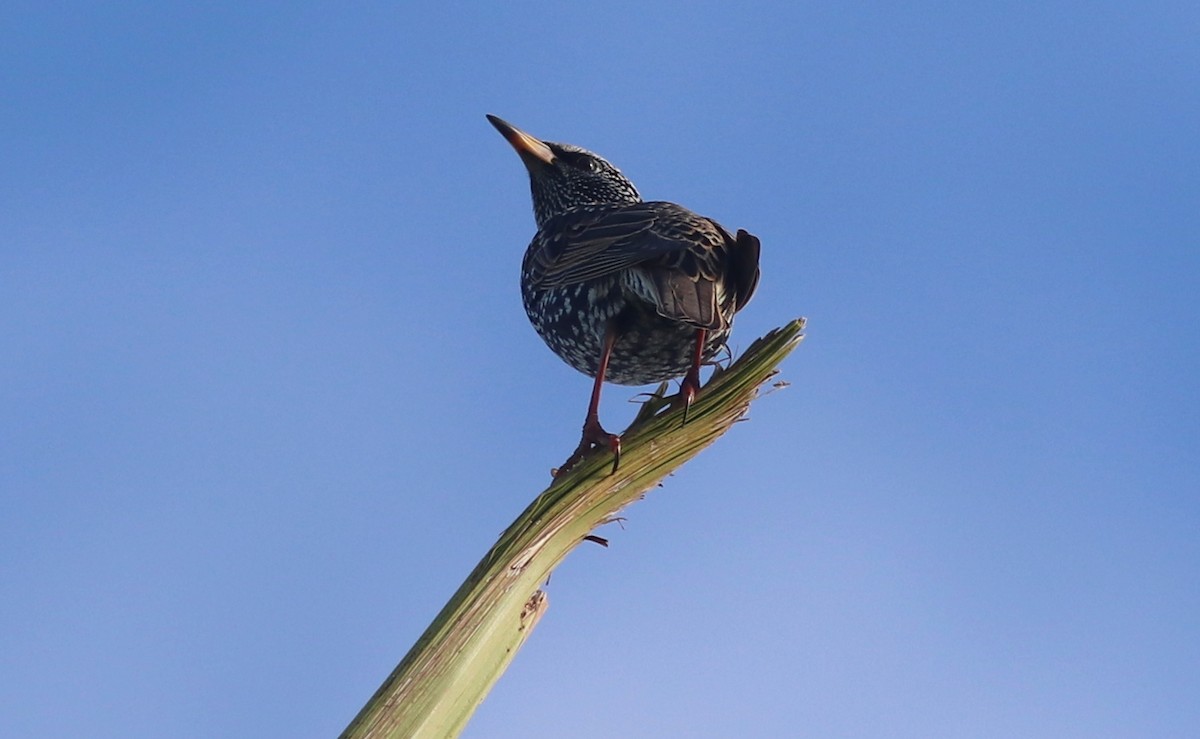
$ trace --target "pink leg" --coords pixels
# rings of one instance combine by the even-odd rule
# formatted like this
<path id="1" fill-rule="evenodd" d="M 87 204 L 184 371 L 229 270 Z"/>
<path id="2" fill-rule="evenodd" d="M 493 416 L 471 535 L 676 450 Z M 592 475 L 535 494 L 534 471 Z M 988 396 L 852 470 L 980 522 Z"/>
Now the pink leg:
<path id="1" fill-rule="evenodd" d="M 707 333 L 707 329 L 698 329 L 691 366 L 681 383 L 680 393 L 684 406 L 684 424 L 687 420 L 687 416 L 693 401 L 700 388 L 700 379 L 699 374 Z"/>
<path id="2" fill-rule="evenodd" d="M 559 474 L 567 470 L 583 458 L 586 453 L 597 447 L 606 446 L 611 450 L 614 456 L 612 472 L 616 472 L 619 466 L 621 447 L 620 437 L 604 430 L 599 421 L 598 412 L 602 387 L 616 338 L 616 333 L 611 324 L 606 331 L 588 410 L 583 426 L 581 442 L 575 451 L 559 469 Z"/>

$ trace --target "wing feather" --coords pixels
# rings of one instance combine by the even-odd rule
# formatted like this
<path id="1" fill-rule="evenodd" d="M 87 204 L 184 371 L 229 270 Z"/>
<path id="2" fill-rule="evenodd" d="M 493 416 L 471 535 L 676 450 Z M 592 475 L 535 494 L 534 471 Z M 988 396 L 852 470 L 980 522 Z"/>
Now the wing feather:
<path id="1" fill-rule="evenodd" d="M 715 222 L 672 203 L 646 202 L 631 204 L 584 206 L 558 215 L 542 227 L 526 254 L 523 270 L 527 285 L 534 289 L 556 289 L 609 276 L 619 276 L 631 291 L 654 304 L 660 314 L 704 328 L 724 328 L 732 314 L 735 300 L 739 309 L 749 295 L 737 296 L 737 289 L 745 285 L 751 293 L 757 277 L 757 239 L 753 239 L 753 255 L 741 231 L 736 238 Z M 745 275 L 737 275 L 732 290 L 724 284 L 730 265 Z"/>

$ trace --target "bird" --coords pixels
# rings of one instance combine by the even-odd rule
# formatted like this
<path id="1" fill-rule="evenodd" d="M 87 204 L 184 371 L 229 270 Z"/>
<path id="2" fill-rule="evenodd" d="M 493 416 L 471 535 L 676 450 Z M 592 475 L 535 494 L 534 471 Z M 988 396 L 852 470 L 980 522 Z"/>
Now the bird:
<path id="1" fill-rule="evenodd" d="M 488 120 L 517 152 L 528 173 L 537 231 L 523 256 L 520 279 L 523 306 L 533 327 L 550 349 L 571 367 L 595 379 L 579 445 L 555 474 L 568 470 L 595 448 L 608 448 L 613 454 L 612 474 L 620 467 L 621 438 L 605 430 L 598 419 L 603 382 L 641 386 L 682 377 L 678 399 L 684 407 L 684 421 L 700 386 L 700 368 L 726 348 L 735 314 L 747 305 L 759 282 L 760 239 L 740 229 L 734 234 L 715 221 L 669 201 L 644 201 L 633 183 L 605 158 L 575 145 L 541 140 L 489 113 Z"/>

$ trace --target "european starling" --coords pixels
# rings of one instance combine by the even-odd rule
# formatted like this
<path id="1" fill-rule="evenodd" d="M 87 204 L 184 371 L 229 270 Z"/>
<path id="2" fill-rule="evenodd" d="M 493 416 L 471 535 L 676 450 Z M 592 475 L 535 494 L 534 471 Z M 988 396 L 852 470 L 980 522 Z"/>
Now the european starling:
<path id="1" fill-rule="evenodd" d="M 529 173 L 537 231 L 524 256 L 520 278 L 524 306 L 533 327 L 550 348 L 569 365 L 595 379 L 580 445 L 560 470 L 568 468 L 595 446 L 607 446 L 614 452 L 614 472 L 620 460 L 620 438 L 604 430 L 597 415 L 603 381 L 627 385 L 651 384 L 682 376 L 679 396 L 687 409 L 700 387 L 699 368 L 725 347 L 735 314 L 751 299 L 759 278 L 760 240 L 741 229 L 734 236 L 716 222 L 670 202 L 643 201 L 634 185 L 614 166 L 596 154 L 576 146 L 540 140 L 489 114 L 487 118 L 517 151 Z"/>

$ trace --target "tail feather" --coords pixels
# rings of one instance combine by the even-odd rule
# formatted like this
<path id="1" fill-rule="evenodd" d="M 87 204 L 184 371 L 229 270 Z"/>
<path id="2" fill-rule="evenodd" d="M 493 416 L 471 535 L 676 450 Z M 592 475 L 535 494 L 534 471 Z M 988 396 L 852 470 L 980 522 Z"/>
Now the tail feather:
<path id="1" fill-rule="evenodd" d="M 735 298 L 735 311 L 740 311 L 751 299 L 757 287 L 760 275 L 759 264 L 761 246 L 758 238 L 739 228 L 731 250 L 729 275 Z"/>
<path id="2" fill-rule="evenodd" d="M 708 263 L 690 253 L 675 254 L 671 260 L 660 259 L 628 269 L 623 275 L 623 283 L 626 289 L 653 306 L 660 315 L 689 324 L 699 329 L 720 330 L 728 328 L 732 316 L 747 304 L 755 292 L 759 278 L 760 241 L 742 229 L 735 236 L 720 228 L 724 240 L 723 249 L 707 252 Z"/>

